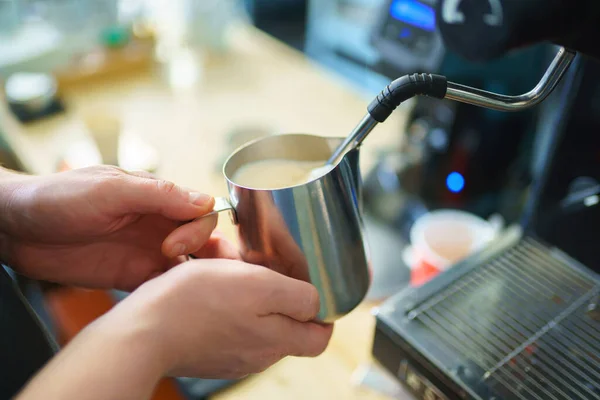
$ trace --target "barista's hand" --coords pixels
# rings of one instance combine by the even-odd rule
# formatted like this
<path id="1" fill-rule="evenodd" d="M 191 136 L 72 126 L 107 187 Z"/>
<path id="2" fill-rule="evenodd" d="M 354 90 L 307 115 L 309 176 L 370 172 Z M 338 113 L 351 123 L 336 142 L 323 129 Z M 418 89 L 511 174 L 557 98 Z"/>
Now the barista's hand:
<path id="1" fill-rule="evenodd" d="M 57 173 L 46 177 L 20 176 L 3 180 L 1 205 L 3 209 L 0 227 L 1 259 L 24 275 L 38 279 L 79 286 L 132 290 L 147 280 L 161 274 L 183 260 L 180 256 L 192 253 L 201 257 L 237 258 L 238 254 L 234 247 L 219 237 L 211 236 L 217 221 L 216 216 L 184 224 L 209 212 L 214 204 L 214 199 L 206 195 L 186 190 L 166 181 L 156 179 L 145 173 L 128 173 L 118 168 L 102 166 Z"/>
<path id="2" fill-rule="evenodd" d="M 286 356 L 317 356 L 325 350 L 332 334 L 333 326 L 313 322 L 319 310 L 318 292 L 311 284 L 287 277 L 263 267 L 230 260 L 195 260 L 177 266 L 161 276 L 144 284 L 102 319 L 99 326 L 114 334 L 115 330 L 142 333 L 140 340 L 146 342 L 142 347 L 149 349 L 163 362 L 163 372 L 169 375 L 211 378 L 237 378 L 262 371 Z"/>
<path id="3" fill-rule="evenodd" d="M 164 376 L 184 376 L 204 378 L 240 378 L 246 375 L 261 372 L 286 356 L 318 356 L 327 346 L 332 333 L 332 326 L 311 322 L 320 308 L 317 290 L 310 284 L 281 275 L 266 268 L 228 260 L 197 260 L 179 265 L 166 273 L 144 284 L 110 311 L 89 325 L 38 373 L 16 399 L 23 400 L 46 398 L 79 399 L 84 392 L 87 399 L 149 399 L 158 381 Z"/>

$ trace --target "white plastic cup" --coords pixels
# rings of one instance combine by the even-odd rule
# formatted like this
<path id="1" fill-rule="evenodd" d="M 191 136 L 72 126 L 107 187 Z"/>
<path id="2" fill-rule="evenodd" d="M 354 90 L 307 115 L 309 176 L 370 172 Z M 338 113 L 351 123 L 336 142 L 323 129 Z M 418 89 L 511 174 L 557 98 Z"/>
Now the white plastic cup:
<path id="1" fill-rule="evenodd" d="M 470 255 L 482 249 L 497 236 L 499 229 L 498 225 L 472 214 L 458 210 L 442 209 L 427 213 L 418 219 L 413 225 L 410 232 L 411 245 L 410 249 L 409 262 L 411 269 L 411 284 L 415 286 L 421 285 Z"/>

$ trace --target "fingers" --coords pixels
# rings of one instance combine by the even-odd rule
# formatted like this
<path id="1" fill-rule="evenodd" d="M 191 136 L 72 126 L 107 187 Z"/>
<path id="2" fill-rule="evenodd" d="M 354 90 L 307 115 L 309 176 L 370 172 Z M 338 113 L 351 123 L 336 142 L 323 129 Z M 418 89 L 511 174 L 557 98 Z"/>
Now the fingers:
<path id="1" fill-rule="evenodd" d="M 136 173 L 123 176 L 126 184 L 119 186 L 118 191 L 121 195 L 119 199 L 122 206 L 129 212 L 152 214 L 159 214 L 171 219 L 182 221 L 191 220 L 212 211 L 215 201 L 213 197 L 202 193 L 187 190 L 171 182 L 159 179 L 153 179 Z"/>
<path id="2" fill-rule="evenodd" d="M 269 294 L 265 296 L 266 308 L 271 314 L 281 314 L 301 322 L 314 321 L 318 314 L 320 307 L 320 303 L 318 291 L 312 284 L 299 280 L 268 270 L 273 275 L 263 289 Z"/>
<path id="3" fill-rule="evenodd" d="M 221 234 L 217 232 L 213 232 L 211 236 L 201 249 L 191 254 L 198 258 L 213 259 L 217 258 L 222 259 L 241 260 L 241 256 L 239 251 L 235 245 L 228 240 Z"/>
<path id="4" fill-rule="evenodd" d="M 172 258 L 195 253 L 205 246 L 209 240 L 217 224 L 218 217 L 217 214 L 205 217 L 183 225 L 174 230 L 163 242 L 161 252 L 167 257 Z"/>
<path id="5" fill-rule="evenodd" d="M 278 336 L 273 340 L 281 342 L 282 349 L 282 353 L 287 355 L 299 357 L 316 357 L 323 353 L 327 348 L 333 333 L 333 325 L 329 324 L 322 324 L 311 322 L 299 322 L 283 316 L 273 316 L 276 327 L 273 331 Z"/>
<path id="6" fill-rule="evenodd" d="M 171 233 L 163 242 L 162 251 L 166 257 L 175 258 L 199 252 L 202 254 L 194 254 L 198 257 L 222 258 L 237 259 L 239 256 L 232 245 L 211 236 L 216 226 L 218 218 L 216 215 L 199 219 L 180 227 Z M 145 184 L 149 185 L 148 181 L 152 181 L 150 185 L 155 185 L 159 193 L 161 184 L 164 192 L 169 192 L 165 201 L 173 204 L 187 201 L 187 206 L 191 198 L 193 205 L 202 209 L 201 214 L 197 214 L 199 210 L 188 207 L 188 210 L 177 209 L 167 204 L 155 204 L 154 207 L 158 207 L 163 210 L 162 214 L 170 218 L 183 220 L 199 217 L 211 211 L 215 201 L 209 196 L 204 196 L 184 187 L 174 185 L 170 189 L 171 183 L 158 180 L 152 173 L 144 171 L 130 171 L 129 175 L 146 180 Z M 195 203 L 193 197 L 198 198 Z"/>
<path id="7" fill-rule="evenodd" d="M 147 171 L 141 170 L 133 170 L 131 171 L 127 171 L 127 173 L 131 175 L 149 179 L 157 179 L 157 177 L 153 174 Z"/>

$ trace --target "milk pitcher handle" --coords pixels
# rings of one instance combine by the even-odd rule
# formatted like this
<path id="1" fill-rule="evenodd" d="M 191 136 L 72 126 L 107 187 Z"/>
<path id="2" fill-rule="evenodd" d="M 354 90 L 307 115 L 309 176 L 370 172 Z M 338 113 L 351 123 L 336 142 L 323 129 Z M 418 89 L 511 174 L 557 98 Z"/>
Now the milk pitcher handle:
<path id="1" fill-rule="evenodd" d="M 237 217 L 235 209 L 231 203 L 228 198 L 222 197 L 215 197 L 215 204 L 212 211 L 196 219 L 196 220 L 208 217 L 222 212 L 229 211 L 232 222 L 234 225 L 237 224 Z"/>
<path id="2" fill-rule="evenodd" d="M 212 211 L 202 216 L 195 219 L 195 221 L 217 214 L 222 212 L 229 211 L 231 221 L 235 226 L 237 223 L 237 215 L 235 209 L 231 203 L 227 198 L 221 197 L 215 197 L 215 204 Z M 198 258 L 193 255 L 189 253 L 188 260 Z"/>

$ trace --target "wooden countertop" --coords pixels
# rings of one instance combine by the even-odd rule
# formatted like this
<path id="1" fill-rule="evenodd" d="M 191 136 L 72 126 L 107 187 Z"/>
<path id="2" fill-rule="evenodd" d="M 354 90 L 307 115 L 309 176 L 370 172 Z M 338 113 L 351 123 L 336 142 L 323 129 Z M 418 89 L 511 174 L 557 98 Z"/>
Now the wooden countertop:
<path id="1" fill-rule="evenodd" d="M 6 139 L 28 171 L 39 174 L 52 173 L 68 148 L 77 142 L 92 143 L 81 117 L 85 113 L 107 113 L 119 118 L 123 133 L 138 135 L 158 151 L 160 163 L 156 174 L 180 184 L 219 196 L 227 193 L 219 168 L 222 158 L 227 152 L 228 133 L 237 129 L 263 126 L 274 132 L 300 132 L 344 137 L 363 116 L 370 99 L 360 95 L 341 82 L 339 78 L 313 64 L 301 54 L 250 27 L 240 27 L 232 34 L 230 51 L 226 54 L 199 59 L 198 53 L 181 52 L 152 70 L 136 72 L 123 78 L 107 80 L 68 89 L 64 93 L 67 110 L 66 114 L 25 126 L 19 124 L 8 112 L 4 104 L 0 101 L 0 124 Z M 327 351 L 316 359 L 287 358 L 261 375 L 249 379 L 215 396 L 215 400 L 238 399 L 383 399 L 379 395 L 353 387 L 350 377 L 357 366 L 370 359 L 374 320 L 370 312 L 373 304 L 364 304 L 336 324 L 334 336 Z M 361 151 L 363 172 L 373 164 L 379 149 L 397 145 L 400 139 L 399 131 L 405 115 L 399 111 L 384 124 L 378 127 L 365 142 Z M 218 227 L 233 239 L 233 230 L 226 218 L 222 218 Z M 194 84 L 185 81 L 195 74 L 199 78 Z"/>

